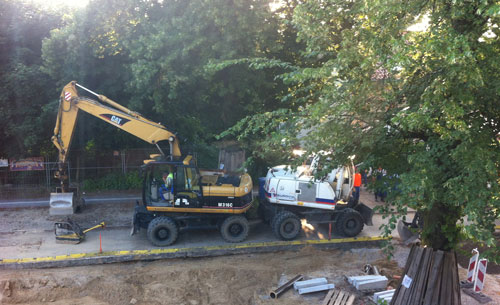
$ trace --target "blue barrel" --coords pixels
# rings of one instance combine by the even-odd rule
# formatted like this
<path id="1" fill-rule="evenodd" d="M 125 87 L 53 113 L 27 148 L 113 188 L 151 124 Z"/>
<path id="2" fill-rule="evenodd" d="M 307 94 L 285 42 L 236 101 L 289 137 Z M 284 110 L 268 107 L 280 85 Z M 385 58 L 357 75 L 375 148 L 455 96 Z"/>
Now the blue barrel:
<path id="1" fill-rule="evenodd" d="M 265 190 L 264 188 L 266 177 L 260 177 L 258 178 L 259 186 L 259 201 L 262 202 L 265 200 Z"/>

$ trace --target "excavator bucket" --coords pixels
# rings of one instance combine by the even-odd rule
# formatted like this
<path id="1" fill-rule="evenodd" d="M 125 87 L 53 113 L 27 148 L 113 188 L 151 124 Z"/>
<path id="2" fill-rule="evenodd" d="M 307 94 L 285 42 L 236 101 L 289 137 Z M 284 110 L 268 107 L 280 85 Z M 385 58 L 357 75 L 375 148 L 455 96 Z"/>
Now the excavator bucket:
<path id="1" fill-rule="evenodd" d="M 76 207 L 75 193 L 71 192 L 65 192 L 61 193 L 51 193 L 50 200 L 49 205 L 50 203 L 49 214 L 52 215 L 71 215 L 75 213 Z"/>
<path id="2" fill-rule="evenodd" d="M 418 240 L 419 238 L 419 234 L 416 229 L 410 229 L 410 224 L 406 223 L 401 220 L 400 219 L 397 225 L 397 229 L 400 237 L 402 241 L 405 245 L 408 245 Z"/>

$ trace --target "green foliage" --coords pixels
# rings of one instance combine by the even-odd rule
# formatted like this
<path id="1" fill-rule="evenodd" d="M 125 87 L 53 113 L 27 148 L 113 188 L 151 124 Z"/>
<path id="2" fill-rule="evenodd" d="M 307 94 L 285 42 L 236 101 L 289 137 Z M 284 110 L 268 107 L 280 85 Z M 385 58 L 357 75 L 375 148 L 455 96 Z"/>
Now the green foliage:
<path id="1" fill-rule="evenodd" d="M 47 101 L 47 92 L 45 88 L 53 85 L 50 79 L 45 76 L 41 69 L 41 47 L 42 39 L 48 36 L 51 29 L 59 25 L 61 18 L 59 13 L 48 10 L 44 10 L 31 2 L 15 1 L 5 1 L 0 1 L 0 136 L 1 140 L 0 155 L 7 157 L 18 157 L 38 155 L 40 147 L 45 147 L 43 142 L 50 137 L 50 129 L 46 129 L 44 117 L 40 115 L 40 109 Z"/>
<path id="2" fill-rule="evenodd" d="M 7 9 L 2 10 L 2 36 L 9 39 L 0 39 L 2 50 L 0 61 L 13 62 L 12 68 L 2 75 L 0 101 L 3 137 L 10 144 L 0 149 L 5 154 L 18 156 L 20 151 L 30 154 L 50 154 L 50 132 L 53 127 L 59 94 L 63 85 L 73 80 L 109 97 L 155 121 L 162 122 L 178 134 L 183 143 L 209 143 L 214 141 L 214 135 L 231 126 L 240 119 L 263 108 L 275 109 L 276 93 L 283 88 L 270 71 L 256 70 L 243 65 L 222 70 L 209 69 L 210 63 L 271 55 L 291 56 L 282 52 L 282 46 L 295 43 L 288 27 L 282 27 L 277 14 L 290 15 L 290 7 L 284 6 L 274 13 L 270 11 L 267 0 L 249 2 L 241 0 L 227 1 L 136 1 L 100 0 L 92 1 L 84 8 L 72 11 L 65 8 L 55 12 L 38 9 L 31 4 L 4 0 L 0 3 Z M 145 146 L 146 144 L 86 114 L 79 117 L 72 149 L 84 149 L 91 140 L 100 151 Z M 35 107 L 25 107 L 21 100 L 29 101 Z"/>
<path id="3" fill-rule="evenodd" d="M 497 97 L 500 87 L 498 36 L 498 4 L 486 1 L 473 2 L 383 1 L 304 1 L 295 8 L 291 22 L 297 30 L 297 39 L 305 44 L 304 48 L 295 52 L 302 58 L 282 65 L 291 68 L 275 77 L 288 86 L 278 110 L 263 110 L 261 114 L 243 119 L 222 135 L 232 134 L 258 148 L 260 156 L 290 150 L 298 143 L 310 152 L 333 151 L 332 166 L 345 162 L 349 155 L 356 155 L 355 163 L 363 162 L 363 166 L 386 169 L 389 173 L 381 183 L 390 194 L 389 201 L 382 209 L 389 223 L 383 227 L 389 236 L 400 216 L 405 215 L 408 207 L 416 209 L 424 215 L 425 226 L 422 237 L 425 244 L 434 248 L 447 250 L 455 247 L 463 237 L 473 237 L 493 249 L 493 260 L 498 260 L 498 247 L 492 235 L 494 220 L 500 216 L 499 186 L 500 158 L 500 143 L 496 138 L 500 131 L 500 110 Z M 429 16 L 428 30 L 413 32 L 407 29 L 422 16 Z M 270 58 L 268 65 L 260 64 L 265 68 L 274 65 L 274 58 Z"/>
<path id="4" fill-rule="evenodd" d="M 142 187 L 142 178 L 138 171 L 132 171 L 125 174 L 121 173 L 111 173 L 104 176 L 100 178 L 95 179 L 87 179 L 83 181 L 83 185 L 82 190 L 86 192 L 92 192 L 110 190 L 140 190 Z"/>

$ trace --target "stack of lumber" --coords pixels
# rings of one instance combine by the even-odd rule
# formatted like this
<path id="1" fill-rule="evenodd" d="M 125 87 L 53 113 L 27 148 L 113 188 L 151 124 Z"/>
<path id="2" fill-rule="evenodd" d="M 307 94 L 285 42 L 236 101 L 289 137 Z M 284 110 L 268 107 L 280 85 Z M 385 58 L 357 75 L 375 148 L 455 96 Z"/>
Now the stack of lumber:
<path id="1" fill-rule="evenodd" d="M 417 246 L 413 246 L 408 257 L 401 283 L 394 294 L 390 305 L 424 304 L 457 305 L 461 304 L 456 253 L 452 252 L 435 251 L 431 248 L 422 248 Z"/>

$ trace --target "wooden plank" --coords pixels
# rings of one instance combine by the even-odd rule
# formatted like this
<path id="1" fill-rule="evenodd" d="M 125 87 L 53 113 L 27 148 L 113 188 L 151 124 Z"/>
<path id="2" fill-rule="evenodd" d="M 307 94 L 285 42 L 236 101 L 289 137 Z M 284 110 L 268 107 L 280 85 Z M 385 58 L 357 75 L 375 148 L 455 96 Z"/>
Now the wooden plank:
<path id="1" fill-rule="evenodd" d="M 339 294 L 341 290 L 335 290 L 335 291 L 332 296 L 328 302 L 328 305 L 334 305 L 332 304 L 336 302 L 335 301 L 339 295 Z"/>
<path id="2" fill-rule="evenodd" d="M 450 280 L 451 274 L 451 266 L 451 262 L 449 252 L 445 252 L 444 259 L 444 265 L 441 288 L 439 304 L 442 305 L 451 305 L 451 278 Z"/>
<path id="3" fill-rule="evenodd" d="M 435 252 L 434 251 L 430 268 L 429 279 L 427 283 L 427 288 L 425 291 L 425 297 L 422 305 L 431 305 L 434 292 L 439 290 L 439 284 L 438 280 L 443 260 L 444 252 L 439 250 Z"/>
<path id="4" fill-rule="evenodd" d="M 423 292 L 420 287 L 422 286 L 427 277 L 428 271 L 428 266 L 430 255 L 432 255 L 432 248 L 424 248 L 421 261 L 415 275 L 415 279 L 413 280 L 412 285 L 414 285 L 410 291 L 410 295 L 408 299 L 408 304 L 420 304 L 421 296 Z"/>
<path id="5" fill-rule="evenodd" d="M 451 256 L 451 269 L 452 275 L 451 279 L 452 283 L 452 287 L 451 291 L 452 295 L 452 302 L 450 302 L 454 305 L 460 305 L 461 303 L 459 297 L 460 299 L 460 289 L 459 282 L 457 264 L 456 257 L 456 253 L 457 252 L 453 251 L 450 256 Z"/>
<path id="6" fill-rule="evenodd" d="M 411 285 L 407 292 L 405 292 L 405 304 L 416 304 L 413 302 L 414 294 L 415 296 L 416 287 L 420 279 L 421 271 L 421 267 L 424 261 L 426 252 L 426 248 L 422 248 L 422 256 L 415 274 L 414 276 L 411 276 L 412 280 Z"/>
<path id="7" fill-rule="evenodd" d="M 335 291 L 335 289 L 331 289 L 327 294 L 322 303 L 322 305 L 328 305 L 329 302 L 333 295 Z"/>
<path id="8" fill-rule="evenodd" d="M 416 250 L 417 246 L 413 245 L 408 256 L 407 261 L 405 265 L 405 269 L 401 277 L 403 280 L 404 275 L 408 272 L 410 266 L 413 260 Z M 402 287 L 401 282 L 396 289 L 396 290 L 390 303 L 390 305 L 395 305 L 400 303 L 397 303 L 397 299 L 399 299 L 399 297 L 401 290 Z"/>
<path id="9" fill-rule="evenodd" d="M 412 281 L 409 288 L 402 287 L 402 290 L 403 294 L 401 298 L 401 303 L 398 304 L 403 305 L 411 304 L 409 301 L 410 295 L 413 288 L 415 284 L 414 281 L 415 276 L 416 276 L 421 263 L 423 252 L 423 248 L 418 247 L 415 255 L 414 262 L 410 267 L 407 276 L 411 278 L 413 280 Z"/>
<path id="10" fill-rule="evenodd" d="M 458 268 L 458 264 L 457 255 L 455 251 L 454 252 L 454 263 L 455 273 L 457 277 L 457 281 L 455 283 L 455 288 L 457 291 L 456 297 L 457 297 L 456 303 L 457 305 L 461 305 L 461 290 L 459 278 Z"/>
<path id="11" fill-rule="evenodd" d="M 345 305 L 345 303 L 347 300 L 350 294 L 347 292 L 346 292 L 343 297 L 340 303 L 340 305 Z"/>
<path id="12" fill-rule="evenodd" d="M 422 264 L 419 269 L 419 274 L 415 289 L 414 288 L 411 300 L 411 304 L 421 304 L 424 296 L 429 276 L 430 268 L 430 264 L 432 260 L 433 252 L 433 248 L 424 248 L 424 256 Z"/>
<path id="13" fill-rule="evenodd" d="M 338 296 L 334 304 L 332 305 L 340 305 L 343 297 L 345 293 L 344 291 L 341 291 Z"/>
<path id="14" fill-rule="evenodd" d="M 340 294 L 341 290 L 335 290 L 335 291 L 333 295 L 330 300 L 329 299 L 328 305 L 333 305 L 339 294 Z"/>
<path id="15" fill-rule="evenodd" d="M 346 305 L 353 305 L 356 298 L 356 295 L 355 294 L 351 294 L 347 300 L 345 304 Z"/>

